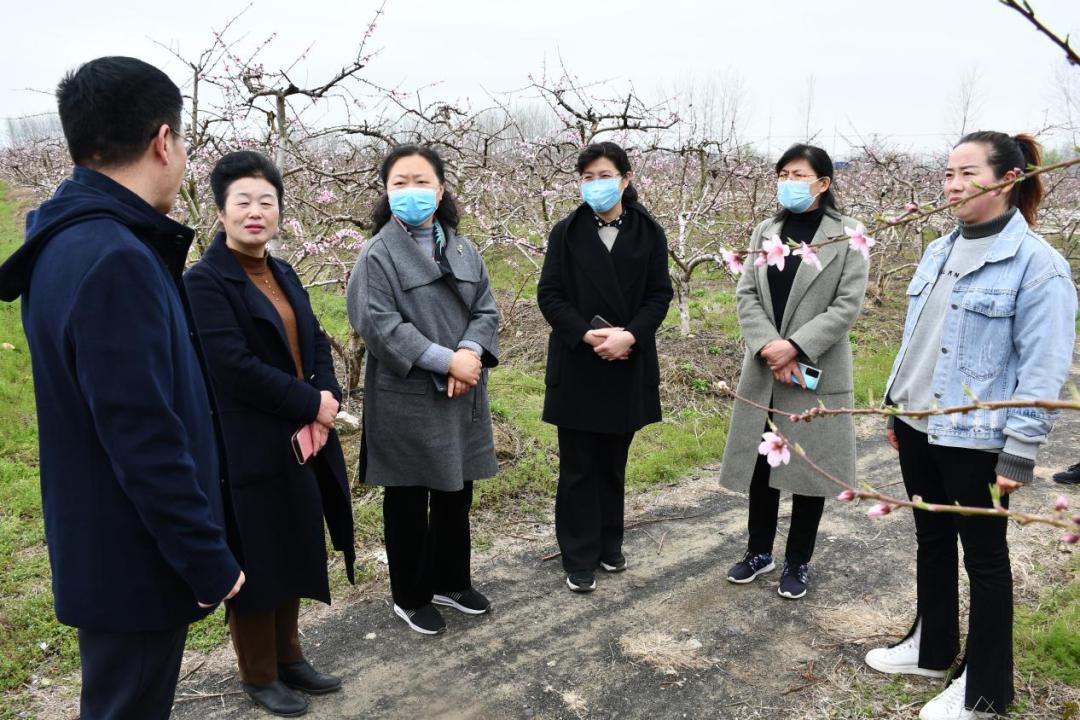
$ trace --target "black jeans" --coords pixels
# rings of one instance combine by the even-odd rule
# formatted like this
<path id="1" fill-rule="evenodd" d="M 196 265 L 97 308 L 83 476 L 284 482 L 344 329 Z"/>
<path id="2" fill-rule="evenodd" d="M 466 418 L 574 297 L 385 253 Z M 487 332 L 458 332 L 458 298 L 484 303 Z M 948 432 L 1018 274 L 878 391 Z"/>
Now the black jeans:
<path id="1" fill-rule="evenodd" d="M 752 554 L 771 553 L 776 535 L 781 492 L 769 486 L 770 469 L 765 456 L 758 455 L 749 490 L 748 531 L 749 535 L 748 550 Z M 793 494 L 791 519 L 784 558 L 792 565 L 809 563 L 815 548 L 817 532 L 824 506 L 824 498 Z"/>
<path id="2" fill-rule="evenodd" d="M 556 535 L 562 555 L 563 568 L 567 572 L 596 570 L 601 560 L 613 559 L 621 554 L 624 531 L 625 472 L 629 448 L 634 434 L 606 434 L 575 430 L 559 427 L 559 477 L 555 508 Z"/>
<path id="3" fill-rule="evenodd" d="M 966 656 L 966 706 L 973 710 L 1004 713 L 1014 698 L 1012 648 L 1013 603 L 1011 571 L 1004 518 L 968 516 L 914 510 L 917 544 L 917 617 L 922 620 L 919 665 L 925 668 L 943 670 L 949 668 L 959 651 L 959 605 L 957 536 L 964 548 L 964 563 L 970 582 L 970 604 Z M 925 502 L 983 507 L 992 507 L 989 486 L 995 483 L 997 456 L 994 452 L 930 445 L 927 435 L 898 420 L 895 424 L 901 469 L 908 496 L 920 495 Z M 1004 496 L 1001 505 L 1008 507 L 1008 496 Z"/>
<path id="4" fill-rule="evenodd" d="M 187 632 L 187 625 L 176 629 L 162 632 L 126 633 L 104 632 L 82 629 L 78 631 L 82 678 L 80 705 L 80 720 L 168 720 L 173 703 Z"/>
<path id="5" fill-rule="evenodd" d="M 419 609 L 431 602 L 433 594 L 464 590 L 471 587 L 470 573 L 471 547 L 469 512 L 472 501 L 472 482 L 465 482 L 462 491 L 444 492 L 416 486 L 385 487 L 383 508 L 385 545 L 387 553 L 392 594 L 395 604 L 405 610 Z"/>

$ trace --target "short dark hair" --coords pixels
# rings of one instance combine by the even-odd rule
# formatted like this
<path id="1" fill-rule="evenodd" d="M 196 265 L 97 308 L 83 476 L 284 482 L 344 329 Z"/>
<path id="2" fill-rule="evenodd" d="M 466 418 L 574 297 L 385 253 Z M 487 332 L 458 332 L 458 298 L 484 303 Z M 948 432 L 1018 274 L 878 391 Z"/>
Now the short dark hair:
<path id="1" fill-rule="evenodd" d="M 405 157 L 417 155 L 422 157 L 431 164 L 440 184 L 446 184 L 445 164 L 439 154 L 430 147 L 413 144 L 404 144 L 393 147 L 384 158 L 379 169 L 379 177 L 385 187 L 392 167 L 399 160 Z M 435 217 L 441 225 L 457 230 L 460 222 L 460 215 L 456 201 L 449 189 L 444 189 L 443 196 L 435 212 Z M 392 219 L 392 213 L 389 203 L 388 192 L 384 191 L 373 207 L 372 216 L 374 231 L 377 232 Z"/>
<path id="2" fill-rule="evenodd" d="M 64 77 L 57 87 L 58 111 L 70 154 L 75 164 L 93 167 L 114 167 L 129 164 L 140 157 L 163 124 L 167 124 L 176 132 L 180 131 L 183 102 L 180 90 L 164 72 L 145 62 L 131 57 L 102 57 L 86 63 Z"/>
<path id="3" fill-rule="evenodd" d="M 589 164 L 600 158 L 607 158 L 613 163 L 620 174 L 625 175 L 631 171 L 631 165 L 627 154 L 623 148 L 614 142 L 604 141 L 588 145 L 578 156 L 575 167 L 577 174 L 581 175 Z M 638 201 L 638 194 L 631 182 L 623 192 L 623 201 L 633 203 Z"/>
<path id="4" fill-rule="evenodd" d="M 245 178 L 261 178 L 273 185 L 277 192 L 279 211 L 284 213 L 284 185 L 280 170 L 267 156 L 254 151 L 237 151 L 228 153 L 215 164 L 210 176 L 210 183 L 216 207 L 220 210 L 224 208 L 229 188 L 233 182 Z"/>
<path id="5" fill-rule="evenodd" d="M 980 143 L 987 146 L 988 163 L 993 170 L 995 179 L 1000 179 L 1010 170 L 1015 169 L 1021 172 L 1027 172 L 1030 166 L 1037 166 L 1041 164 L 1042 148 L 1032 135 L 1025 134 L 1011 135 L 994 131 L 976 131 L 966 135 L 956 144 L 973 143 Z M 1042 177 L 1036 175 L 1012 186 L 1009 197 L 1010 206 L 1018 207 L 1030 226 L 1035 226 L 1037 211 L 1045 193 Z"/>
<path id="6" fill-rule="evenodd" d="M 825 150 L 819 147 L 807 144 L 797 143 L 788 148 L 776 162 L 775 171 L 777 176 L 789 162 L 798 159 L 806 160 L 819 178 L 828 177 L 832 181 L 828 189 L 820 195 L 820 206 L 826 213 L 838 217 L 840 213 L 834 190 L 835 183 L 834 168 L 831 158 Z M 784 207 L 775 218 L 779 220 L 784 220 L 792 213 Z"/>

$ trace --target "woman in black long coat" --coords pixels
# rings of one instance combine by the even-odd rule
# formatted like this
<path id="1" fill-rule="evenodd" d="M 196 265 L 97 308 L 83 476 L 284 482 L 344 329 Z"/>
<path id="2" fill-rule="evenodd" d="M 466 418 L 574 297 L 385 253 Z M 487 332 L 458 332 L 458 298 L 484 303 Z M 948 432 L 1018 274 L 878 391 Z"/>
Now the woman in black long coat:
<path id="1" fill-rule="evenodd" d="M 622 551 L 625 474 L 628 451 L 635 432 L 645 425 L 660 421 L 659 372 L 655 334 L 666 315 L 673 293 L 667 266 L 668 247 L 663 229 L 637 201 L 637 192 L 630 183 L 631 166 L 624 150 L 612 142 L 589 145 L 579 156 L 576 165 L 584 203 L 552 229 L 538 287 L 538 306 L 552 328 L 549 343 L 543 420 L 558 426 L 560 470 L 556 507 L 556 530 L 568 587 L 577 593 L 595 590 L 595 569 L 618 573 L 627 567 Z"/>
<path id="2" fill-rule="evenodd" d="M 296 689 L 314 695 L 339 689 L 340 679 L 317 672 L 304 658 L 296 628 L 301 597 L 330 603 L 324 528 L 324 516 L 335 548 L 344 552 L 347 576 L 353 581 L 353 526 L 344 457 L 333 425 L 342 394 L 335 376 L 329 342 L 315 318 L 306 292 L 290 264 L 269 255 L 266 244 L 277 234 L 284 192 L 280 171 L 265 157 L 252 151 L 226 154 L 212 171 L 211 183 L 223 230 L 184 279 L 218 405 L 226 459 L 222 488 L 226 499 L 228 540 L 249 579 L 243 590 L 228 605 L 228 617 L 243 687 L 253 700 L 275 714 L 288 716 L 305 713 L 308 702 Z M 302 464 L 294 448 L 293 435 L 302 430 L 310 436 L 315 454 Z"/>

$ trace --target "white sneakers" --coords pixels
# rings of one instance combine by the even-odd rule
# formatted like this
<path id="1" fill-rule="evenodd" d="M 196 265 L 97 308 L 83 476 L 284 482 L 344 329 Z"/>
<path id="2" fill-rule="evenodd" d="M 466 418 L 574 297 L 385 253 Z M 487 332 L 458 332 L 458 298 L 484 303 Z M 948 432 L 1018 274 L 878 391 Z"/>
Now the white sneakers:
<path id="1" fill-rule="evenodd" d="M 945 677 L 945 671 L 926 669 L 919 666 L 919 643 L 921 635 L 921 621 L 911 636 L 895 646 L 887 648 L 878 648 L 870 650 L 865 657 L 865 661 L 871 668 L 887 674 L 910 674 L 933 678 L 941 678 Z"/>
<path id="2" fill-rule="evenodd" d="M 898 673 L 918 675 L 933 678 L 941 678 L 945 676 L 945 671 L 926 669 L 918 666 L 921 629 L 921 621 L 910 637 L 893 647 L 872 649 L 867 654 L 865 660 L 870 667 L 883 673 L 894 674 Z M 919 713 L 919 720 L 976 720 L 995 717 L 995 713 L 979 712 L 965 708 L 966 671 L 953 680 L 945 690 L 926 704 Z"/>
<path id="3" fill-rule="evenodd" d="M 995 713 L 980 712 L 965 708 L 966 670 L 956 680 L 952 681 L 946 690 L 927 703 L 921 710 L 919 714 L 919 720 L 977 720 L 996 717 Z"/>

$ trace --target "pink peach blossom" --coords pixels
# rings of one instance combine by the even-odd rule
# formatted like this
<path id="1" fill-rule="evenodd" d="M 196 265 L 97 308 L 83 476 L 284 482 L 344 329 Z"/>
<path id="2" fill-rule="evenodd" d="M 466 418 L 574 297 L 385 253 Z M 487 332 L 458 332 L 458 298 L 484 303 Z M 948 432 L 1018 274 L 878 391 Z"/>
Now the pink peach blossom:
<path id="1" fill-rule="evenodd" d="M 742 255 L 732 251 L 722 250 L 721 254 L 724 262 L 731 273 L 737 275 L 743 273 L 745 268 Z"/>
<path id="2" fill-rule="evenodd" d="M 886 503 L 878 503 L 867 511 L 867 515 L 870 517 L 883 517 L 891 513 L 892 507 Z"/>
<path id="3" fill-rule="evenodd" d="M 849 244 L 851 248 L 860 251 L 868 261 L 869 259 L 869 249 L 875 245 L 876 241 L 872 238 L 866 235 L 866 229 L 861 222 L 853 229 L 849 228 L 845 228 L 845 232 L 849 237 Z"/>
<path id="4" fill-rule="evenodd" d="M 793 255 L 801 256 L 803 261 L 814 267 L 819 271 L 822 269 L 822 264 L 817 254 L 817 250 L 803 241 L 799 247 L 793 251 Z"/>
<path id="5" fill-rule="evenodd" d="M 782 241 L 778 235 L 774 235 L 771 239 L 763 242 L 762 249 L 764 252 L 765 262 L 769 265 L 775 266 L 782 271 L 785 265 L 785 259 L 791 252 L 790 248 Z M 755 265 L 759 264 L 755 261 Z"/>
<path id="6" fill-rule="evenodd" d="M 790 452 L 782 438 L 773 432 L 765 432 L 762 436 L 763 441 L 759 446 L 758 451 L 760 455 L 766 456 L 768 464 L 772 467 L 777 467 L 783 464 L 788 464 L 790 460 Z"/>

